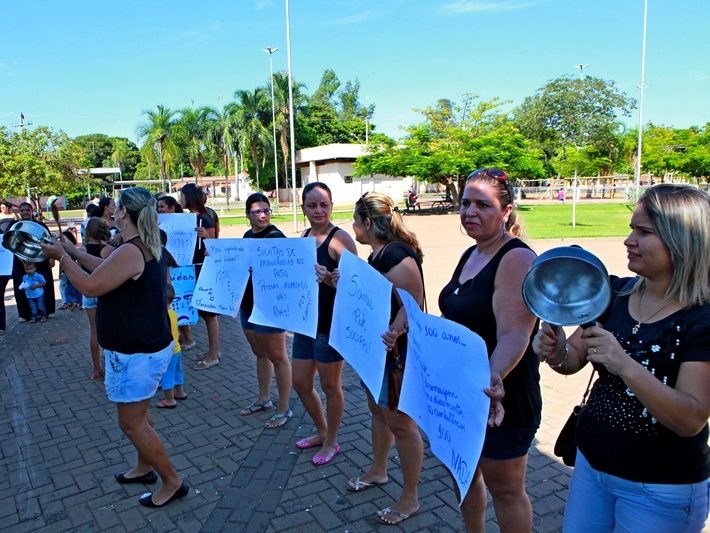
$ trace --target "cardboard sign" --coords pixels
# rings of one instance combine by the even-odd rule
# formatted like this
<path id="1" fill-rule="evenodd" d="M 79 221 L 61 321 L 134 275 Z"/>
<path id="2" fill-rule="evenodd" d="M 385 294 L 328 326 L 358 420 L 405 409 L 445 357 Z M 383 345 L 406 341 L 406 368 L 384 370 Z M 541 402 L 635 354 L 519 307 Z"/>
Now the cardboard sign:
<path id="1" fill-rule="evenodd" d="M 184 266 L 170 268 L 171 283 L 175 292 L 175 297 L 171 305 L 177 316 L 179 326 L 196 324 L 198 320 L 198 310 L 192 306 L 192 300 L 196 284 L 195 266 Z"/>
<path id="2" fill-rule="evenodd" d="M 215 313 L 236 317 L 249 278 L 250 250 L 250 239 L 206 239 L 205 244 L 208 252 L 201 270 L 195 289 L 192 304 L 196 308 Z"/>
<path id="3" fill-rule="evenodd" d="M 166 246 L 167 250 L 172 254 L 179 266 L 191 265 L 197 241 L 197 216 L 193 213 L 171 213 L 167 214 L 158 214 L 159 227 L 166 232 L 168 238 Z"/>

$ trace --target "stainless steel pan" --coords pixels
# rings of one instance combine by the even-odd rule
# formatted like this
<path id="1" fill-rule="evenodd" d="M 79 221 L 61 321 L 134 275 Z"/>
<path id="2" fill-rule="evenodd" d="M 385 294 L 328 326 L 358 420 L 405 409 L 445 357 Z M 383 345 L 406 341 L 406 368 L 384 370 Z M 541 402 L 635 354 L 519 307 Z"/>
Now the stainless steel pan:
<path id="1" fill-rule="evenodd" d="M 551 324 L 565 326 L 582 325 L 586 327 L 593 325 L 598 317 L 604 312 L 611 300 L 612 292 L 607 271 L 603 264 L 596 256 L 577 246 L 566 246 L 551 249 L 539 256 L 532 264 L 523 284 L 523 295 L 525 303 L 533 314 L 542 320 Z"/>
<path id="2" fill-rule="evenodd" d="M 42 225 L 32 221 L 18 221 L 12 225 L 8 231 L 3 235 L 2 246 L 24 261 L 31 262 L 39 262 L 44 261 L 47 257 L 42 250 L 40 244 L 41 242 L 52 243 L 50 232 Z"/>

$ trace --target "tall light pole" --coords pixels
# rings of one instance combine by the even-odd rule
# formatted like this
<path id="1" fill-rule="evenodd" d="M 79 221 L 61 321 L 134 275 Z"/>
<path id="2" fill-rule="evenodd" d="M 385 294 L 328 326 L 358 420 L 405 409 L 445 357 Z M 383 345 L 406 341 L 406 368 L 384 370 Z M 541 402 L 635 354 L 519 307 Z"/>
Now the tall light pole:
<path id="1" fill-rule="evenodd" d="M 291 182 L 293 201 L 293 211 L 294 233 L 298 233 L 297 209 L 297 205 L 295 181 L 296 177 L 295 164 L 295 132 L 293 106 L 293 85 L 291 55 L 290 23 L 289 0 L 285 0 L 286 14 L 287 55 L 288 69 L 289 93 L 289 116 L 290 138 L 291 168 Z"/>
<path id="2" fill-rule="evenodd" d="M 272 103 L 272 118 L 273 140 L 274 162 L 276 193 L 276 211 L 278 214 L 279 200 L 278 173 L 276 137 L 275 114 L 274 78 L 273 77 L 273 54 L 279 50 L 278 47 L 274 48 L 268 47 L 262 51 L 269 54 L 270 70 L 271 99 Z"/>
<path id="3" fill-rule="evenodd" d="M 641 78 L 640 90 L 639 111 L 639 126 L 637 148 L 637 156 L 635 172 L 636 200 L 638 200 L 640 193 L 641 164 L 642 154 L 642 139 L 643 117 L 643 109 L 645 82 L 645 67 L 646 45 L 647 15 L 648 0 L 644 0 L 644 7 L 643 31 L 642 44 Z"/>
<path id="4" fill-rule="evenodd" d="M 584 79 L 583 70 L 589 66 L 589 64 L 579 64 L 574 67 L 580 69 L 580 80 L 582 80 Z"/>

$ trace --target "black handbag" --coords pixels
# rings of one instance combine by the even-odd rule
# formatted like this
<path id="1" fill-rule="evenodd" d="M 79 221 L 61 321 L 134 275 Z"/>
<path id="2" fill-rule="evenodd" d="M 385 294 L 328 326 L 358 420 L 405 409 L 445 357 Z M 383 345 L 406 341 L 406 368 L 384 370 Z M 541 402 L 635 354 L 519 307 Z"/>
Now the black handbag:
<path id="1" fill-rule="evenodd" d="M 562 458 L 564 464 L 571 467 L 575 465 L 577 450 L 576 430 L 579 417 L 586 405 L 586 400 L 590 391 L 595 372 L 593 369 L 585 392 L 581 403 L 575 406 L 572 413 L 564 425 L 555 443 L 554 450 L 554 455 L 558 457 Z"/>

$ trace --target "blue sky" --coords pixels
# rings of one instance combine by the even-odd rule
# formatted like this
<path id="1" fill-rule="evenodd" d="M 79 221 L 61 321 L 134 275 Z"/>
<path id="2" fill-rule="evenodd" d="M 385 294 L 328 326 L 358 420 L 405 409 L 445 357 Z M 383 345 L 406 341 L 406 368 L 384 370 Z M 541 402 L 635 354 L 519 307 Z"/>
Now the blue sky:
<path id="1" fill-rule="evenodd" d="M 416 123 L 422 118 L 412 108 L 424 108 L 445 97 L 460 102 L 462 93 L 473 93 L 485 100 L 498 96 L 516 106 L 549 80 L 564 74 L 579 75 L 576 64 L 589 64 L 584 73 L 615 81 L 619 89 L 639 99 L 644 0 L 290 0 L 293 78 L 307 85 L 307 94 L 313 94 L 326 67 L 334 70 L 342 82 L 359 78 L 361 102 L 377 106 L 373 120 L 378 130 L 398 138 L 404 133 L 398 128 Z M 220 106 L 232 99 L 234 91 L 266 84 L 269 76 L 268 46 L 281 49 L 274 55 L 274 71 L 287 70 L 285 0 L 182 1 L 0 0 L 0 125 L 10 127 L 18 123 L 20 111 L 30 123 L 64 130 L 72 136 L 98 132 L 138 140 L 135 132 L 144 111 L 162 103 L 170 108 L 206 105 Z M 706 0 L 649 0 L 644 121 L 680 127 L 710 123 L 710 2 Z M 624 120 L 633 127 L 638 123 L 637 115 Z"/>

